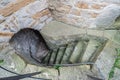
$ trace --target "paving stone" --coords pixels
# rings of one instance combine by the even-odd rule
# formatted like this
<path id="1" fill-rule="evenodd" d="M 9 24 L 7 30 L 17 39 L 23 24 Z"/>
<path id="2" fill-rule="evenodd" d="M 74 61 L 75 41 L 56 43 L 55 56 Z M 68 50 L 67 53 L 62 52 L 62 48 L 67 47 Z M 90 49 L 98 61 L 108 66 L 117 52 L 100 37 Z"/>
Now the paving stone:
<path id="1" fill-rule="evenodd" d="M 58 71 L 55 69 L 51 67 L 52 68 L 42 67 L 31 65 L 28 64 L 24 70 L 23 69 L 23 73 L 32 73 L 33 72 L 44 71 L 40 74 L 35 76 L 35 77 L 42 78 L 46 79 L 57 80 L 58 76 Z M 34 80 L 33 78 L 32 80 Z M 27 79 L 26 78 L 26 80 L 27 80 Z"/>
<path id="2" fill-rule="evenodd" d="M 99 77 L 93 72 L 91 72 L 90 67 L 89 65 L 79 65 L 81 66 L 77 66 L 65 67 L 60 67 L 60 73 L 59 80 L 92 80 L 94 79 L 90 79 L 87 75 L 89 74 L 93 76 L 93 75 L 97 77 Z"/>

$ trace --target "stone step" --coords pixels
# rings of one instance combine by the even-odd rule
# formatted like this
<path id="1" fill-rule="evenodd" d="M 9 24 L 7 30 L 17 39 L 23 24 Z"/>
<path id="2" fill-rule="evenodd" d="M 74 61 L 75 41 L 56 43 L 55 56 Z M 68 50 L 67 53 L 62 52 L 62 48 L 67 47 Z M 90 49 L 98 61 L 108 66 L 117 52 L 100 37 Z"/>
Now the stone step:
<path id="1" fill-rule="evenodd" d="M 88 62 L 90 58 L 96 50 L 98 47 L 99 45 L 100 47 L 100 42 L 96 40 L 92 39 L 91 39 L 88 44 L 87 48 L 81 60 L 81 62 Z"/>
<path id="2" fill-rule="evenodd" d="M 84 54 L 85 48 L 86 50 L 87 44 L 88 42 L 83 41 L 79 41 L 76 45 L 72 54 L 70 58 L 70 62 L 73 63 L 80 62 L 81 59 Z"/>
<path id="3" fill-rule="evenodd" d="M 68 44 L 66 49 L 62 60 L 61 63 L 64 64 L 70 63 L 69 60 L 74 50 L 74 48 L 77 43 L 75 42 L 70 43 Z"/>
<path id="4" fill-rule="evenodd" d="M 101 39 L 100 41 L 99 39 L 99 44 L 93 54 L 89 59 L 89 62 L 95 62 L 103 49 L 105 47 L 107 40 L 105 39 Z"/>
<path id="5" fill-rule="evenodd" d="M 55 63 L 56 64 L 60 64 L 62 60 L 65 53 L 66 47 L 63 47 L 59 48 L 56 58 Z"/>
<path id="6" fill-rule="evenodd" d="M 98 37 L 97 39 L 96 39 L 91 39 L 84 54 L 82 58 L 81 62 L 92 62 L 96 60 L 95 58 L 99 55 L 96 54 L 100 54 L 101 51 L 104 47 L 106 42 L 103 38 L 101 42 Z"/>
<path id="7" fill-rule="evenodd" d="M 84 40 L 83 45 L 83 47 L 81 48 L 83 48 L 81 52 L 81 54 L 77 62 L 78 63 L 80 63 L 85 52 L 89 43 L 89 40 Z"/>
<path id="8" fill-rule="evenodd" d="M 82 50 L 83 42 L 81 41 L 77 43 L 74 49 L 69 61 L 72 63 L 75 63 L 78 59 Z"/>
<path id="9" fill-rule="evenodd" d="M 49 64 L 54 64 L 55 62 L 56 57 L 58 50 L 57 48 L 56 50 L 54 50 L 51 54 L 49 61 Z"/>

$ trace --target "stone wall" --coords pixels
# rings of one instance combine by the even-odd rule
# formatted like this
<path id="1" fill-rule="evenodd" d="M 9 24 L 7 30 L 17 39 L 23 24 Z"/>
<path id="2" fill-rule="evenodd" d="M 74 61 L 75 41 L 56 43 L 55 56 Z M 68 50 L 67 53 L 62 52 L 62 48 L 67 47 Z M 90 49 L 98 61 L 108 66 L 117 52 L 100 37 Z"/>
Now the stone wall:
<path id="1" fill-rule="evenodd" d="M 114 28 L 114 26 L 113 25 L 117 17 L 120 16 L 120 1 L 118 0 L 48 0 L 50 1 L 49 6 L 50 9 L 53 15 L 53 16 L 56 20 L 64 22 L 68 24 L 74 25 L 81 28 L 93 28 L 97 29 L 104 28 Z"/>
<path id="2" fill-rule="evenodd" d="M 62 21 L 62 22 L 76 26 L 80 28 L 84 28 L 101 29 L 111 29 L 119 28 L 119 24 L 120 8 L 120 1 L 118 0 L 1 0 L 0 3 L 0 42 L 4 41 L 8 41 L 9 38 L 16 32 L 20 29 L 23 28 L 28 27 L 40 30 L 44 25 L 55 19 L 58 21 Z"/>
<path id="3" fill-rule="evenodd" d="M 8 41 L 11 36 L 20 29 L 23 28 L 27 27 L 32 28 L 39 30 L 46 24 L 50 22 L 53 18 L 52 19 L 51 14 L 48 8 L 48 1 L 46 0 L 1 0 L 0 3 L 0 42 L 4 41 Z"/>

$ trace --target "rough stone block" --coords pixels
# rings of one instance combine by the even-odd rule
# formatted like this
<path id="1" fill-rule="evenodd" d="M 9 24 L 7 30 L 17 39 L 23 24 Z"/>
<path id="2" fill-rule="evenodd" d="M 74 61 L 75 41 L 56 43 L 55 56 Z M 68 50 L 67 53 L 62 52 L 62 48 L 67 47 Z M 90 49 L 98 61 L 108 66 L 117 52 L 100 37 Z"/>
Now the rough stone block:
<path id="1" fill-rule="evenodd" d="M 79 8 L 86 9 L 90 8 L 89 7 L 88 3 L 83 1 L 78 1 L 75 6 Z"/>
<path id="2" fill-rule="evenodd" d="M 57 11 L 65 13 L 69 13 L 72 7 L 68 5 L 61 5 L 61 6 L 56 8 Z"/>
<path id="3" fill-rule="evenodd" d="M 109 29 L 114 27 L 112 26 L 114 23 L 116 19 L 120 14 L 120 6 L 114 5 L 110 5 L 106 7 L 105 7 L 101 14 L 98 16 L 97 17 L 95 23 L 96 23 L 96 27 L 99 28 L 107 29 L 108 28 Z"/>
<path id="4" fill-rule="evenodd" d="M 100 43 L 98 41 L 94 40 L 90 40 L 87 47 L 85 52 L 81 60 L 81 62 L 88 62 L 91 57 L 97 48 L 97 46 L 101 46 L 99 45 Z"/>
<path id="5" fill-rule="evenodd" d="M 70 58 L 70 62 L 72 63 L 76 63 L 79 59 L 79 58 L 82 53 L 82 49 L 84 48 L 83 45 L 84 45 L 82 41 L 81 41 L 77 43 L 72 54 Z"/>
<path id="6" fill-rule="evenodd" d="M 12 1 L 14 0 L 1 0 L 0 3 L 0 8 L 4 8 L 4 7 L 12 2 L 15 2 L 17 0 Z"/>
<path id="7" fill-rule="evenodd" d="M 49 10 L 47 9 L 46 8 L 45 10 L 38 12 L 32 16 L 34 20 L 35 19 L 38 19 L 46 15 L 50 14 Z"/>
<path id="8" fill-rule="evenodd" d="M 31 28 L 37 29 L 39 30 L 46 24 L 45 22 L 48 18 L 52 16 L 48 14 L 50 14 L 50 13 L 48 9 L 45 8 L 47 8 L 47 4 L 46 0 L 42 1 L 35 1 L 32 3 L 19 10 L 6 19 L 6 21 L 3 21 L 5 22 L 0 25 L 4 27 L 5 28 L 6 26 L 6 29 L 10 32 L 17 32 L 19 29 L 28 27 Z M 43 18 L 44 16 L 48 17 L 46 20 L 45 18 L 45 21 L 42 21 L 40 20 L 42 16 Z M 53 19 L 50 19 L 48 22 L 51 20 Z"/>
<path id="9" fill-rule="evenodd" d="M 113 42 L 111 45 L 111 41 L 107 42 L 107 43 L 100 55 L 95 63 L 98 67 L 106 80 L 108 80 L 109 74 L 109 72 L 111 71 L 111 67 L 112 68 L 115 61 L 116 50 L 115 49 L 112 45 L 114 44 Z"/>
<path id="10" fill-rule="evenodd" d="M 86 74 L 90 74 L 89 73 L 91 74 L 90 70 L 89 72 L 90 66 L 88 65 L 82 65 L 84 66 L 80 65 L 82 66 L 78 66 L 66 67 L 60 67 L 60 75 L 59 79 L 62 80 L 89 80 Z"/>
<path id="11" fill-rule="evenodd" d="M 38 75 L 34 76 L 35 77 L 47 79 L 56 80 L 58 79 L 58 71 L 56 69 L 52 68 L 42 67 L 31 65 L 27 65 L 25 69 L 24 68 L 23 73 L 30 73 L 35 72 L 42 71 L 42 73 Z"/>
<path id="12" fill-rule="evenodd" d="M 75 16 L 80 16 L 81 12 L 79 9 L 72 9 L 70 12 L 70 14 L 77 15 Z"/>
<path id="13" fill-rule="evenodd" d="M 30 3 L 34 1 L 35 0 L 15 0 L 17 1 L 6 6 L 2 9 L 0 9 L 0 14 L 6 17 L 6 16 L 10 15 L 14 12 L 25 6 Z"/>

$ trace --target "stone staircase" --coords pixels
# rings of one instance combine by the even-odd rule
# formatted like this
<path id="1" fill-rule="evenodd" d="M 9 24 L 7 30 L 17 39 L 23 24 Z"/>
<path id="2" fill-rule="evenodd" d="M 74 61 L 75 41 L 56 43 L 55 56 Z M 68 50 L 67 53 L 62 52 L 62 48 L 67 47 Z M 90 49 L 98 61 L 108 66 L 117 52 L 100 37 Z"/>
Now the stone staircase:
<path id="1" fill-rule="evenodd" d="M 68 64 L 72 64 L 70 65 L 74 64 L 81 63 L 86 63 L 90 62 L 93 63 L 97 60 L 97 56 L 98 57 L 100 53 L 103 49 L 107 41 L 107 39 L 105 38 L 98 37 L 94 37 L 92 36 L 94 38 L 90 39 L 91 36 L 87 36 L 86 35 L 86 39 L 80 39 L 73 41 L 66 43 L 68 44 L 59 45 L 59 47 L 55 49 L 54 49 L 51 51 L 49 53 L 43 61 L 43 64 L 51 65 L 58 64 L 62 64 L 60 65 L 65 64 L 63 65 Z"/>

